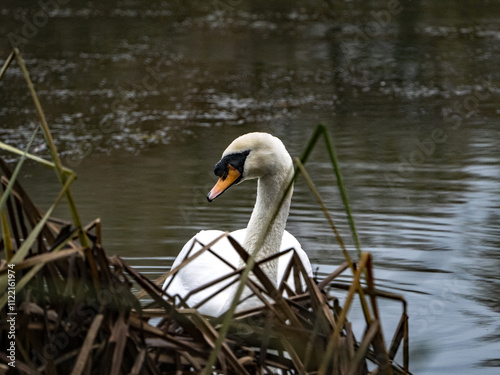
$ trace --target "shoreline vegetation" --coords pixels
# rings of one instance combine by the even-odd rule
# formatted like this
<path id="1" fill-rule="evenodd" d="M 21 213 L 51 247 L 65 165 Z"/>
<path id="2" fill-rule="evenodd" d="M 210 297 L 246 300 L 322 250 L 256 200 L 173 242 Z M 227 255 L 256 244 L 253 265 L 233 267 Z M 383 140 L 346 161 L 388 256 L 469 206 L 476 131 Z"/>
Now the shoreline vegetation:
<path id="1" fill-rule="evenodd" d="M 262 306 L 234 313 L 237 303 L 219 318 L 207 318 L 174 296 L 166 296 L 161 289 L 162 281 L 188 263 L 190 258 L 158 280 L 150 280 L 130 266 L 118 256 L 108 256 L 103 249 L 100 219 L 83 226 L 70 190 L 76 174 L 61 163 L 42 109 L 19 50 L 14 49 L 0 71 L 0 81 L 14 60 L 20 65 L 41 122 L 24 151 L 0 142 L 0 148 L 20 156 L 14 171 L 0 158 L 1 180 L 0 218 L 2 233 L 0 248 L 2 255 L 0 266 L 0 344 L 6 351 L 0 353 L 0 370 L 4 373 L 47 374 L 186 374 L 190 373 L 219 374 L 409 374 L 408 319 L 403 296 L 376 289 L 372 269 L 372 255 L 361 251 L 333 146 L 325 126 L 318 126 L 301 158 L 294 160 L 297 166 L 294 178 L 305 178 L 328 222 L 347 260 L 322 280 L 309 279 L 298 256 L 294 254 L 287 270 L 297 281 L 302 274 L 307 281 L 305 290 L 292 291 L 284 282 L 276 288 L 261 270 L 262 264 L 283 253 L 255 262 L 243 248 L 227 234 L 229 241 L 248 265 L 227 277 L 237 276 L 236 282 L 245 283 L 262 302 Z M 358 261 L 352 260 L 304 165 L 317 142 L 322 136 L 325 141 L 358 253 Z M 40 211 L 16 179 L 26 159 L 31 159 L 55 171 L 61 184 L 61 189 L 52 206 L 45 212 Z M 401 305 L 401 316 L 394 333 L 383 332 L 378 302 L 382 297 Z M 37 134 L 43 132 L 52 160 L 41 159 L 28 153 Z M 354 327 L 346 318 L 356 298 L 364 316 L 364 327 Z M 53 210 L 64 198 L 67 202 L 73 220 L 65 221 L 52 217 Z M 394 360 L 401 350 L 403 365 Z M 350 277 L 350 282 L 339 281 L 340 275 Z M 211 244 L 204 244 L 204 251 L 210 251 Z M 354 332 L 363 332 L 362 337 L 355 337 Z M 247 278 L 251 271 L 256 278 Z"/>

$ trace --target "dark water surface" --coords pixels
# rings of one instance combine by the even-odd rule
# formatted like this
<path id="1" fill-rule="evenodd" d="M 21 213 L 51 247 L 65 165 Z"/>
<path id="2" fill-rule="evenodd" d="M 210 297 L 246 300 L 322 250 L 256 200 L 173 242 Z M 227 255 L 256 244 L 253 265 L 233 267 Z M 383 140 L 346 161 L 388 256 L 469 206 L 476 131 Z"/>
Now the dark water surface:
<path id="1" fill-rule="evenodd" d="M 247 182 L 209 205 L 204 198 L 216 180 L 211 170 L 226 146 L 237 136 L 250 131 L 269 131 L 282 139 L 293 156 L 299 156 L 318 122 L 327 124 L 336 146 L 363 249 L 373 253 L 379 287 L 403 294 L 409 302 L 411 369 L 415 374 L 495 374 L 500 366 L 500 107 L 500 5 L 493 1 L 355 1 L 303 3 L 243 1 L 203 3 L 121 1 L 114 4 L 70 1 L 50 8 L 48 14 L 35 2 L 7 0 L 0 3 L 0 60 L 9 55 L 9 40 L 20 45 L 64 162 L 76 170 L 79 178 L 72 189 L 84 221 L 102 217 L 107 254 L 119 254 L 153 278 L 166 271 L 183 244 L 201 228 L 237 229 L 246 226 L 255 198 L 255 185 Z M 343 261 L 342 254 L 305 183 L 301 179 L 296 186 L 288 228 L 300 241 L 322 276 Z M 38 122 L 20 71 L 15 63 L 0 84 L 0 140 L 23 148 Z M 354 256 L 354 250 L 323 144 L 318 144 L 308 167 Z M 46 210 L 55 196 L 58 182 L 52 172 L 29 162 L 22 177 L 38 203 Z M 383 304 L 386 328 L 392 329 L 401 312 L 398 305 Z M 46 155 L 42 138 L 36 141 L 36 154 Z M 58 216 L 70 216 L 62 206 Z"/>

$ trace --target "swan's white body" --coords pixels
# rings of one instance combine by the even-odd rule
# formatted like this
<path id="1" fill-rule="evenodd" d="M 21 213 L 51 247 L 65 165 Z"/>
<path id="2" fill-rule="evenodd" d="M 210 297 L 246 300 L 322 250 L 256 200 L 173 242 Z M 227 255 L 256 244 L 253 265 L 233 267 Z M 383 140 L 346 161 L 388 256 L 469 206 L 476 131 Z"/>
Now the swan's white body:
<path id="1" fill-rule="evenodd" d="M 178 295 L 183 298 L 193 289 L 232 272 L 233 269 L 209 252 L 207 250 L 197 258 L 192 261 L 176 275 L 166 292 L 171 295 Z M 215 297 L 207 300 L 198 310 L 201 314 L 212 316 L 218 316 L 228 310 L 233 299 L 237 283 L 233 284 Z M 198 233 L 186 243 L 172 265 L 172 269 L 178 266 L 187 256 L 191 256 L 200 250 L 202 246 L 198 244 L 193 245 L 195 239 L 205 246 L 226 232 L 216 230 L 206 230 Z M 211 247 L 214 252 L 220 255 L 235 268 L 241 267 L 241 258 L 227 238 L 223 238 Z M 285 230 L 280 251 L 294 248 L 311 277 L 312 274 L 311 266 L 307 255 L 293 235 Z M 220 289 L 224 285 L 228 284 L 235 279 L 231 278 L 206 289 L 201 293 L 195 293 L 188 300 L 189 306 L 194 306 L 203 301 L 206 297 Z M 291 251 L 279 257 L 277 274 L 280 282 L 283 278 L 284 273 L 292 255 Z M 241 229 L 230 233 L 230 236 L 242 244 L 245 238 L 247 229 Z M 248 308 L 248 304 L 242 303 L 239 309 Z M 289 285 L 294 285 L 292 278 L 288 280 Z M 169 278 L 165 283 L 167 285 Z"/>
<path id="2" fill-rule="evenodd" d="M 272 224 L 271 217 L 277 208 L 284 192 L 293 175 L 293 163 L 282 142 L 277 138 L 265 133 L 250 133 L 236 139 L 224 152 L 221 161 L 215 166 L 215 172 L 220 178 L 208 196 L 210 202 L 231 186 L 247 179 L 258 179 L 258 189 L 256 203 L 247 228 L 232 232 L 229 234 L 251 254 L 258 250 L 257 260 L 263 259 L 280 251 L 292 248 L 296 251 L 305 267 L 309 276 L 312 277 L 312 270 L 308 257 L 296 239 L 285 230 L 292 194 L 292 189 L 286 196 Z M 226 237 L 214 244 L 211 249 L 231 265 L 230 267 L 214 255 L 206 251 L 181 269 L 172 280 L 168 277 L 163 287 L 170 296 L 179 296 L 185 299 L 186 295 L 199 287 L 241 268 L 244 264 L 240 257 Z M 172 268 L 177 267 L 187 256 L 191 256 L 224 233 L 215 229 L 200 232 L 187 242 L 174 262 Z M 205 315 L 218 316 L 225 312 L 231 304 L 237 285 L 236 283 L 206 301 L 198 310 Z M 286 268 L 293 253 L 289 252 L 276 260 L 263 264 L 261 268 L 277 287 L 281 282 Z M 234 280 L 230 279 L 197 293 L 192 294 L 187 301 L 190 306 L 195 306 L 219 289 Z M 239 304 L 239 310 L 255 306 L 255 299 L 250 299 Z M 291 276 L 287 283 L 293 286 L 293 281 Z"/>

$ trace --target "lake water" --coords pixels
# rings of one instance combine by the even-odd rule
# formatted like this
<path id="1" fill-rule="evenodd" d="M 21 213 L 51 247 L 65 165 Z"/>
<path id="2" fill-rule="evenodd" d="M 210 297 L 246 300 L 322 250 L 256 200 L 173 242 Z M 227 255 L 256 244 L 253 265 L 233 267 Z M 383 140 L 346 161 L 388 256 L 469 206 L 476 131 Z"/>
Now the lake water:
<path id="1" fill-rule="evenodd" d="M 9 40 L 21 48 L 65 164 L 75 169 L 79 177 L 72 190 L 85 223 L 101 216 L 106 253 L 120 255 L 153 279 L 167 270 L 184 243 L 201 228 L 236 229 L 246 226 L 255 198 L 255 183 L 245 183 L 209 205 L 204 198 L 216 180 L 211 170 L 230 140 L 249 131 L 268 131 L 281 138 L 293 156 L 300 156 L 317 123 L 326 123 L 336 147 L 363 250 L 373 253 L 378 287 L 404 295 L 409 304 L 411 371 L 416 374 L 495 374 L 500 366 L 500 107 L 500 6 L 497 2 L 409 1 L 277 2 L 247 1 L 196 2 L 122 1 L 112 5 L 89 2 L 52 1 L 46 10 L 36 2 L 5 0 L 0 6 L 0 58 L 3 62 L 10 52 Z M 344 258 L 303 179 L 296 184 L 288 228 L 301 242 L 321 276 L 338 266 Z M 38 120 L 15 62 L 0 83 L 0 140 L 24 148 Z M 355 253 L 323 142 L 318 144 L 307 166 L 354 257 Z M 57 179 L 51 171 L 28 162 L 22 178 L 38 204 L 46 210 L 57 193 Z M 388 329 L 399 320 L 400 306 L 389 303 L 382 305 Z M 43 157 L 47 152 L 40 137 L 35 143 L 35 152 Z M 57 215 L 69 217 L 63 205 Z"/>

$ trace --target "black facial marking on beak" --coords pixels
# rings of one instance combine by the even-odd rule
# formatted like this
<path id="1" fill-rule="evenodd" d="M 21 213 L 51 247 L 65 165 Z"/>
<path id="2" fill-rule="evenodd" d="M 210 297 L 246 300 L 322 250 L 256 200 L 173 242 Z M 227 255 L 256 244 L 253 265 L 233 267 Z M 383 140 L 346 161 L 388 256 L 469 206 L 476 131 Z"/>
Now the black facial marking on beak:
<path id="1" fill-rule="evenodd" d="M 246 159 L 250 152 L 249 150 L 238 153 L 230 154 L 224 157 L 215 165 L 214 170 L 215 175 L 224 179 L 227 175 L 228 169 L 228 165 L 230 165 L 237 170 L 241 174 L 243 174 L 243 170 Z"/>
<path id="2" fill-rule="evenodd" d="M 220 160 L 214 167 L 214 174 L 220 178 L 217 183 L 207 196 L 207 200 L 210 202 L 223 193 L 231 186 L 240 182 L 242 178 L 245 161 L 250 151 L 248 150 L 243 152 L 227 155 Z"/>

